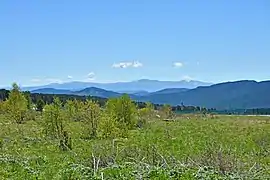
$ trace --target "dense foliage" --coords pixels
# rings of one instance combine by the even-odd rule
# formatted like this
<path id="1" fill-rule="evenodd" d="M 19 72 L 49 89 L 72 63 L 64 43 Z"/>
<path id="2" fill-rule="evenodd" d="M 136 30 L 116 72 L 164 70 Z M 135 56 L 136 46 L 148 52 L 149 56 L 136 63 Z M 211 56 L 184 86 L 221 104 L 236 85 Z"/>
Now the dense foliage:
<path id="1" fill-rule="evenodd" d="M 27 101 L 26 96 L 25 96 L 21 93 L 19 88 L 17 84 L 13 84 L 13 88 L 10 93 L 9 96 L 9 97 L 5 103 L 5 108 L 7 112 L 7 113 L 10 117 L 10 119 L 12 119 L 18 123 L 22 123 L 25 119 L 26 115 L 28 109 L 30 109 L 30 105 L 27 103 L 31 103 Z"/>
<path id="2" fill-rule="evenodd" d="M 268 117 L 236 117 L 209 116 L 204 109 L 201 114 L 189 116 L 176 116 L 171 106 L 165 105 L 155 109 L 152 103 L 146 103 L 144 107 L 140 107 L 126 95 L 116 98 L 110 99 L 102 106 L 91 98 L 82 100 L 72 99 L 61 100 L 58 96 L 53 98 L 51 102 L 45 104 L 42 98 L 37 99 L 36 103 L 25 92 L 21 92 L 15 83 L 7 99 L 0 102 L 0 177 L 6 179 L 146 179 L 269 179 L 270 147 L 270 129 Z"/>
<path id="3" fill-rule="evenodd" d="M 181 105 L 173 106 L 172 107 L 172 111 L 182 114 L 191 113 L 200 113 L 205 111 L 220 114 L 242 114 L 257 115 L 261 114 L 262 115 L 270 115 L 270 108 L 266 108 L 244 109 L 239 109 L 221 110 L 217 110 L 213 108 L 208 109 L 204 107 L 185 105 L 182 102 Z M 64 103 L 70 100 L 85 101 L 88 99 L 90 99 L 96 102 L 101 106 L 104 107 L 108 99 L 104 98 L 88 96 L 81 96 L 66 94 L 49 94 L 31 93 L 30 95 L 32 103 L 36 104 L 38 110 L 40 111 L 45 104 L 51 104 L 53 101 L 54 97 L 57 97 Z M 10 91 L 4 89 L 0 89 L 0 101 L 6 100 L 8 98 Z M 136 101 L 135 104 L 136 104 L 138 108 L 142 108 L 146 107 L 146 103 Z M 161 104 L 153 104 L 154 109 L 158 110 L 162 108 L 164 106 Z M 27 94 L 30 92 L 23 92 Z"/>

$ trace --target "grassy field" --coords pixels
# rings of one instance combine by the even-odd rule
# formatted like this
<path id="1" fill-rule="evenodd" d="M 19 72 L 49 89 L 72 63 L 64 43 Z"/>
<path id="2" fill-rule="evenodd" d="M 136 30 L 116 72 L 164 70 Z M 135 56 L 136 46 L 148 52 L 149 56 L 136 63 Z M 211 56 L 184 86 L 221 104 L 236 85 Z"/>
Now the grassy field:
<path id="1" fill-rule="evenodd" d="M 177 118 L 175 122 L 155 121 L 149 122 L 146 128 L 131 131 L 128 138 L 124 139 L 104 140 L 91 140 L 83 138 L 82 129 L 82 124 L 79 122 L 69 122 L 68 127 L 72 138 L 73 150 L 64 152 L 58 148 L 58 142 L 54 140 L 46 139 L 43 132 L 40 120 L 33 121 L 29 121 L 23 124 L 10 123 L 10 121 L 4 117 L 0 115 L 0 179 L 121 179 L 270 179 L 270 117 L 228 116 L 218 116 L 214 118 L 205 118 L 190 115 Z"/>

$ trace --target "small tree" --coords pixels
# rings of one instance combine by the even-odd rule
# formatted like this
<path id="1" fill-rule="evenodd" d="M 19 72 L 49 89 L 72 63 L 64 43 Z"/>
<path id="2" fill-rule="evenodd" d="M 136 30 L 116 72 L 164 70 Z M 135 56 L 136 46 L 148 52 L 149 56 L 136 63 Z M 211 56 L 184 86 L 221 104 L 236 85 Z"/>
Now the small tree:
<path id="1" fill-rule="evenodd" d="M 56 138 L 60 138 L 63 133 L 64 128 L 62 112 L 62 105 L 59 99 L 59 98 L 55 97 L 53 103 L 49 105 L 45 105 L 44 110 L 45 111 L 43 115 L 44 121 L 45 132 L 47 136 L 51 136 Z"/>
<path id="2" fill-rule="evenodd" d="M 141 127 L 147 123 L 147 121 L 148 121 L 155 116 L 153 116 L 154 114 L 154 108 L 152 103 L 148 102 L 146 104 L 146 107 L 138 110 L 139 112 L 139 117 L 138 126 Z"/>
<path id="3" fill-rule="evenodd" d="M 129 129 L 133 129 L 136 125 L 137 121 L 137 111 L 136 106 L 132 101 L 128 95 L 124 95 L 118 98 L 109 99 L 106 105 L 106 114 L 112 119 L 113 119 L 116 124 L 116 126 L 121 132 L 122 136 L 126 136 Z"/>
<path id="4" fill-rule="evenodd" d="M 19 86 L 15 83 L 12 85 L 12 89 L 10 93 L 9 97 L 6 102 L 6 108 L 9 115 L 16 123 L 21 123 L 24 121 L 26 114 L 26 113 L 28 109 L 27 104 L 28 106 L 27 100 L 23 94 L 23 93 L 20 92 L 20 90 Z"/>
<path id="5" fill-rule="evenodd" d="M 102 113 L 101 116 L 98 128 L 98 131 L 101 137 L 104 138 L 115 138 L 120 134 L 121 136 L 121 130 L 117 127 L 117 123 L 115 119 L 107 114 L 108 113 Z"/>
<path id="6" fill-rule="evenodd" d="M 91 100 L 87 100 L 85 103 L 84 116 L 84 121 L 86 124 L 87 130 L 90 136 L 90 137 L 94 138 L 97 137 L 98 124 L 101 116 L 101 113 L 99 105 L 95 102 Z"/>
<path id="7" fill-rule="evenodd" d="M 31 95 L 29 91 L 23 93 L 26 99 L 27 103 L 27 108 L 30 110 L 32 110 L 32 102 Z"/>
<path id="8" fill-rule="evenodd" d="M 85 104 L 81 101 L 77 101 L 76 99 L 74 100 L 68 100 L 65 105 L 66 115 L 68 116 L 67 119 L 69 119 L 71 121 L 82 121 L 83 119 L 84 108 Z"/>
<path id="9" fill-rule="evenodd" d="M 68 119 L 72 121 L 74 118 L 76 114 L 75 108 L 75 104 L 73 100 L 67 100 L 65 105 L 65 109 L 66 113 L 64 114 L 66 114 Z"/>
<path id="10" fill-rule="evenodd" d="M 45 105 L 44 110 L 43 116 L 44 122 L 44 127 L 45 133 L 46 135 L 60 140 L 60 144 L 59 145 L 60 149 L 65 150 L 71 149 L 71 139 L 68 133 L 65 129 L 65 125 L 64 120 L 62 103 L 58 97 L 55 97 L 52 104 L 48 105 Z"/>
<path id="11" fill-rule="evenodd" d="M 44 101 L 40 98 L 37 100 L 36 106 L 36 110 L 40 112 L 42 112 L 45 105 Z"/>
<path id="12" fill-rule="evenodd" d="M 161 109 L 161 111 L 163 118 L 172 118 L 173 116 L 173 112 L 171 106 L 167 104 L 164 104 Z"/>

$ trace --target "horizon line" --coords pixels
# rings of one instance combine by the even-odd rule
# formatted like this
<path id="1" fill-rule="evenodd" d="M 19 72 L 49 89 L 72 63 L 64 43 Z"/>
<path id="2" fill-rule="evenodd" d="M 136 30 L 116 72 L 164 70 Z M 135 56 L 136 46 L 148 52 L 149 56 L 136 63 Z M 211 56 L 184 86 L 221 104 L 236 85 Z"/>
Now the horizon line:
<path id="1" fill-rule="evenodd" d="M 82 81 L 78 80 L 70 81 L 56 82 L 41 84 L 23 85 L 19 83 L 17 83 L 21 88 L 23 88 L 36 87 L 49 85 L 56 84 L 61 85 L 59 84 L 74 83 L 86 83 L 103 84 L 110 84 L 121 83 L 125 83 L 134 82 L 142 80 L 156 81 L 163 82 L 181 82 L 185 81 L 187 82 L 194 81 L 203 83 L 207 83 L 210 85 L 225 83 L 235 82 L 246 81 L 254 81 L 259 83 L 260 82 L 270 81 L 269 79 L 261 80 L 249 79 L 245 79 L 229 80 L 217 82 L 210 82 L 198 80 L 193 79 L 191 80 L 183 80 L 185 79 L 179 80 L 167 80 L 149 79 L 144 78 L 142 79 L 133 80 L 127 81 L 117 81 L 105 82 L 87 81 Z M 17 82 L 14 82 L 7 86 L 3 85 L 0 85 L 0 89 L 3 89 L 10 88 L 12 84 Z"/>

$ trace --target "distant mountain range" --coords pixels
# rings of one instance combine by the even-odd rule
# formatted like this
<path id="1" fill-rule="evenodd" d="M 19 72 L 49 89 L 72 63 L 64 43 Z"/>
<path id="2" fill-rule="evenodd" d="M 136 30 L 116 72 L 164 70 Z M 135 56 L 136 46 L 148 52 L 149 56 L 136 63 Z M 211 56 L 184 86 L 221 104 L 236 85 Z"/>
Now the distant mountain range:
<path id="1" fill-rule="evenodd" d="M 149 101 L 158 104 L 162 104 L 181 105 L 179 104 L 198 106 L 210 108 L 225 109 L 235 109 L 258 108 L 270 108 L 270 81 L 257 82 L 255 81 L 244 80 L 244 81 L 229 82 L 217 84 L 206 86 L 201 86 L 193 88 L 182 88 L 171 87 L 158 90 L 154 92 L 144 91 L 126 91 L 118 92 L 100 88 L 94 87 L 88 87 L 84 89 L 78 90 L 68 90 L 49 88 L 43 88 L 31 91 L 36 93 L 57 94 L 64 94 L 87 95 L 102 97 L 107 98 L 114 97 L 118 97 L 124 93 L 128 93 L 132 99 L 139 101 Z M 156 85 L 154 89 L 161 86 Z M 142 89 L 142 86 L 137 88 Z M 129 87 L 125 87 L 126 89 Z M 159 84 L 160 82 L 156 83 Z"/>
<path id="2" fill-rule="evenodd" d="M 167 103 L 172 105 L 176 105 L 182 103 L 189 105 L 201 106 L 209 108 L 226 109 L 235 109 L 258 108 L 270 108 L 270 94 L 269 96 L 270 88 L 270 81 L 259 82 L 253 81 L 238 81 L 236 82 L 230 82 L 217 84 L 205 87 L 200 87 L 192 89 L 182 92 L 178 92 L 165 94 L 151 95 L 142 98 L 142 100 L 162 104 Z"/>
<path id="3" fill-rule="evenodd" d="M 121 93 L 124 92 L 128 92 L 126 93 L 133 92 L 153 92 L 168 88 L 185 88 L 190 89 L 195 88 L 201 86 L 207 86 L 212 84 L 210 83 L 205 82 L 190 80 L 192 81 L 181 80 L 183 81 L 163 81 L 144 79 L 128 82 L 104 83 L 81 82 L 75 82 L 59 83 L 55 83 L 42 86 L 30 87 L 23 87 L 22 90 L 26 90 L 30 91 L 38 89 L 50 88 L 57 89 L 76 91 L 82 90 L 86 88 L 93 87 Z"/>
<path id="4" fill-rule="evenodd" d="M 74 94 L 74 92 L 69 90 L 56 89 L 52 88 L 42 88 L 40 89 L 30 91 L 33 93 L 50 94 Z"/>

